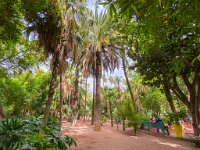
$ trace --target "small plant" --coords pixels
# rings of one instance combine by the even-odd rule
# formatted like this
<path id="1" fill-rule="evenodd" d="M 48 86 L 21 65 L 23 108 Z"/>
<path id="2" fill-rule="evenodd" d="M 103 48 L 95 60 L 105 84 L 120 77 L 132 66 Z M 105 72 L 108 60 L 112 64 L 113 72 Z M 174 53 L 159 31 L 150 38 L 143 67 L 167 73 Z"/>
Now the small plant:
<path id="1" fill-rule="evenodd" d="M 108 117 L 104 114 L 102 114 L 100 119 L 101 123 L 101 125 L 102 125 L 107 122 Z"/>
<path id="2" fill-rule="evenodd" d="M 121 119 L 122 117 L 123 124 L 123 128 L 125 128 L 125 123 L 124 123 L 127 118 L 127 124 L 129 127 L 133 127 L 135 136 L 137 131 L 137 130 L 144 118 L 142 114 L 140 113 L 135 112 L 133 107 L 131 101 L 125 101 L 125 103 L 124 101 L 120 107 L 118 107 L 117 114 Z"/>
<path id="3" fill-rule="evenodd" d="M 191 140 L 191 141 L 196 147 L 200 148 L 200 139 L 196 137 L 192 137 Z"/>

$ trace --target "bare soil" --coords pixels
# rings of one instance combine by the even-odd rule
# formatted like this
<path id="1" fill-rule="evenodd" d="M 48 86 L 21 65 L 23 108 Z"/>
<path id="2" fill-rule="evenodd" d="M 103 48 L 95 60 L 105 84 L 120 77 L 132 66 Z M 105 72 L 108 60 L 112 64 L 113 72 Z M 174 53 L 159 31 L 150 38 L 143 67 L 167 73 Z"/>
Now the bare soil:
<path id="1" fill-rule="evenodd" d="M 69 122 L 64 121 L 63 124 L 62 133 L 65 135 L 69 135 L 77 139 L 77 147 L 72 147 L 72 150 L 198 150 L 191 143 L 177 139 L 165 137 L 155 136 L 147 134 L 140 132 L 135 136 L 134 137 L 133 130 L 129 128 L 125 131 L 126 132 L 122 131 L 122 127 L 120 126 L 118 131 L 116 126 L 112 127 L 111 127 L 109 122 L 108 122 L 102 126 L 102 130 L 99 132 L 94 131 L 94 126 L 90 125 L 90 121 L 82 122 L 84 121 L 78 121 L 76 125 L 72 126 Z"/>

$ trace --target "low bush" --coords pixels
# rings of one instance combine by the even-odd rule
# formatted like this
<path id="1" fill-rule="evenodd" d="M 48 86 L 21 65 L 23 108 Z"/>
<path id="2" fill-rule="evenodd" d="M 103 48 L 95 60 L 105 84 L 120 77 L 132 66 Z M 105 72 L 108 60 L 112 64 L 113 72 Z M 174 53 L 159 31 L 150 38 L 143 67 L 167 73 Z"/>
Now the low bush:
<path id="1" fill-rule="evenodd" d="M 200 139 L 196 137 L 192 137 L 191 140 L 191 141 L 196 147 L 200 148 Z"/>
<path id="2" fill-rule="evenodd" d="M 40 134 L 41 117 L 35 118 L 37 117 L 22 118 L 14 117 L 6 119 L 0 121 L 0 150 L 13 150 L 17 149 L 24 150 L 65 150 L 69 149 L 71 145 L 76 145 L 76 141 L 72 137 L 66 136 L 61 136 L 59 129 L 59 127 L 54 120 L 50 119 L 49 123 L 47 127 L 43 129 L 44 134 Z"/>

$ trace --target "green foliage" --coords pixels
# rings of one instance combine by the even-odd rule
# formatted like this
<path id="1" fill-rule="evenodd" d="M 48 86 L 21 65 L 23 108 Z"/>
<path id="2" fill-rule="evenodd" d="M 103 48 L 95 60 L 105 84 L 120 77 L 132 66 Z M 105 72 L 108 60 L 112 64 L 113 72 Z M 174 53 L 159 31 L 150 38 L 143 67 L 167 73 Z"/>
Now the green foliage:
<path id="1" fill-rule="evenodd" d="M 154 88 L 150 88 L 152 89 L 149 89 L 145 95 L 141 100 L 142 105 L 144 112 L 147 112 L 151 114 L 148 114 L 149 116 L 154 115 L 159 116 L 162 110 L 162 112 L 164 111 L 163 108 L 164 107 L 166 106 L 165 99 L 164 95 L 159 91 L 161 90 Z"/>
<path id="2" fill-rule="evenodd" d="M 38 70 L 35 75 L 30 72 L 25 72 L 21 74 L 16 74 L 15 77 L 11 78 L 6 77 L 2 77 L 0 81 L 0 96 L 2 105 L 5 110 L 5 111 L 8 116 L 13 114 L 17 115 L 21 115 L 25 113 L 34 114 L 41 114 L 42 112 L 41 105 L 42 107 L 45 103 L 46 96 L 48 88 L 49 77 L 49 73 L 45 73 L 44 71 L 40 70 Z"/>
<path id="3" fill-rule="evenodd" d="M 177 122 L 181 119 L 185 119 L 183 118 L 187 117 L 187 112 L 184 110 L 180 110 L 180 111 L 173 113 L 169 113 L 167 116 L 168 119 L 171 123 L 176 122 Z"/>
<path id="4" fill-rule="evenodd" d="M 60 132 L 58 127 L 53 120 L 50 120 L 48 126 L 42 130 L 45 132 L 42 134 L 39 133 L 40 129 L 41 119 L 41 117 L 35 118 L 36 117 L 24 118 L 19 118 L 13 117 L 5 120 L 1 120 L 0 125 L 0 137 L 1 135 L 0 144 L 0 149 L 28 149 L 37 150 L 58 149 L 63 150 L 68 149 L 72 145 L 76 145 L 76 140 L 68 136 L 62 136 L 61 137 Z"/>
<path id="5" fill-rule="evenodd" d="M 22 20 L 22 15 L 21 0 L 4 0 L 0 2 L 0 13 L 0 42 L 2 41 L 5 43 L 13 42 L 17 42 L 22 36 L 23 23 Z"/>
<path id="6" fill-rule="evenodd" d="M 145 118 L 141 113 L 137 112 L 135 112 L 131 102 L 130 100 L 126 100 L 128 101 L 125 101 L 122 103 L 123 104 L 119 106 L 117 110 L 118 117 L 121 117 L 123 121 L 124 120 L 126 119 L 128 120 L 127 125 L 130 127 L 134 127 L 135 133 L 136 135 L 136 131 L 139 126 L 144 119 L 145 121 Z"/>

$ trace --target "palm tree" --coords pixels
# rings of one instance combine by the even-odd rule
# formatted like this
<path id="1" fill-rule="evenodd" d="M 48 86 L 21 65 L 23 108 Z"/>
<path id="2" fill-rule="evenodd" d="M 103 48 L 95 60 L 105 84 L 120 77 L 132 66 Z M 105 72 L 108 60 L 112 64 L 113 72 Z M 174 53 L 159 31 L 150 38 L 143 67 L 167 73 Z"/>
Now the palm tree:
<path id="1" fill-rule="evenodd" d="M 49 0 L 47 6 L 38 12 L 37 13 L 38 8 L 34 9 L 30 9 L 29 10 L 30 6 L 35 6 L 34 2 L 32 1 L 26 1 L 24 5 L 27 6 L 25 10 L 25 17 L 24 17 L 28 25 L 27 33 L 29 36 L 31 32 L 38 34 L 38 41 L 40 46 L 44 48 L 46 54 L 51 54 L 52 56 L 52 71 L 50 83 L 49 88 L 48 96 L 44 113 L 44 117 L 42 122 L 42 126 L 45 127 L 46 126 L 48 122 L 48 118 L 50 113 L 50 109 L 53 98 L 54 93 L 56 86 L 56 80 L 59 69 L 60 71 L 61 76 L 63 74 L 63 69 L 61 69 L 63 66 L 61 62 L 65 59 L 69 52 L 73 50 L 73 27 L 71 19 L 67 14 L 67 10 L 62 8 L 63 4 L 67 9 L 69 5 L 70 4 L 63 1 L 57 0 Z M 61 77 L 61 81 L 62 83 L 62 79 Z"/>
<path id="2" fill-rule="evenodd" d="M 102 12 L 98 14 L 97 9 L 95 13 L 96 14 L 91 14 L 91 18 L 93 18 L 90 22 L 91 27 L 90 28 L 89 37 L 90 41 L 88 43 L 88 48 L 86 49 L 86 53 L 83 58 L 83 62 L 85 62 L 84 67 L 87 68 L 93 68 L 92 65 L 93 63 L 95 66 L 95 74 L 96 86 L 95 107 L 94 111 L 95 121 L 95 131 L 100 131 L 101 129 L 101 124 L 100 120 L 101 114 L 101 86 L 102 66 L 106 71 L 110 70 L 112 72 L 117 67 L 118 59 L 118 58 L 115 52 L 109 46 L 109 38 L 108 34 L 111 28 L 111 20 L 109 20 L 106 14 Z"/>
<path id="3" fill-rule="evenodd" d="M 107 81 L 105 74 L 105 70 L 104 73 L 102 77 L 103 82 L 103 86 L 104 88 L 105 84 Z"/>
<path id="4" fill-rule="evenodd" d="M 109 76 L 110 88 L 111 88 L 114 82 L 114 78 L 111 76 Z"/>
<path id="5" fill-rule="evenodd" d="M 116 76 L 115 78 L 115 82 L 117 85 L 117 89 L 118 97 L 118 101 L 120 99 L 120 95 L 121 91 L 120 85 L 121 79 L 123 77 Z"/>
<path id="6" fill-rule="evenodd" d="M 136 111 L 140 111 L 141 108 L 140 99 L 143 95 L 144 97 L 144 95 L 147 91 L 147 86 L 142 83 L 142 77 L 137 74 L 133 74 L 135 75 L 132 75 L 131 85 L 134 89 L 135 101 L 136 109 L 137 107 Z"/>

